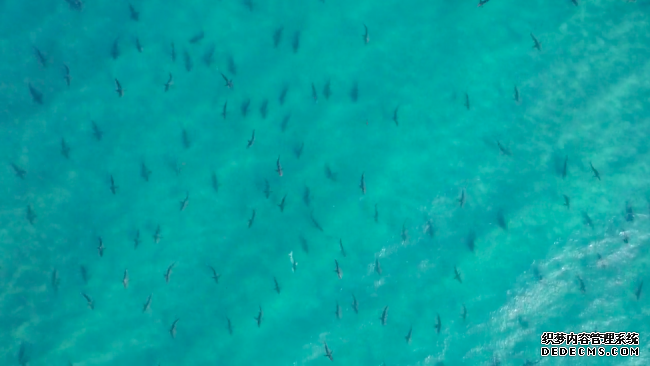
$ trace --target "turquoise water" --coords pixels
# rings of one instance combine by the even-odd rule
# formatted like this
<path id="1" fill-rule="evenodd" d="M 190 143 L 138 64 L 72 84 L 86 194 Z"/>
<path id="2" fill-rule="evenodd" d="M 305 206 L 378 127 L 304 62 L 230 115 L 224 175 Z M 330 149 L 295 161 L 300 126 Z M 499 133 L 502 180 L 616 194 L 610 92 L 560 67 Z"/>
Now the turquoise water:
<path id="1" fill-rule="evenodd" d="M 253 0 L 252 11 L 241 1 L 132 1 L 139 21 L 131 19 L 127 1 L 86 1 L 80 12 L 62 0 L 35 2 L 0 1 L 0 124 L 2 164 L 0 206 L 0 365 L 328 365 L 323 342 L 327 342 L 337 365 L 519 365 L 540 359 L 541 332 L 640 332 L 640 357 L 543 358 L 539 365 L 648 365 L 649 300 L 644 291 L 637 300 L 634 292 L 646 277 L 649 256 L 648 175 L 650 1 L 590 1 L 520 2 L 492 0 L 479 9 L 474 1 L 289 1 Z M 40 105 L 30 94 L 29 84 L 43 97 Z M 124 96 L 117 95 L 114 78 L 120 81 Z M 541 50 L 534 49 L 531 33 L 541 42 Z M 69 159 L 62 155 L 62 138 L 69 149 Z M 251 100 L 246 117 L 241 111 L 245 100 Z M 69 67 L 70 85 L 66 85 L 64 64 Z M 353 296 L 358 300 L 358 314 L 352 309 Z M 254 320 L 262 306 L 261 326 Z M 388 306 L 385 326 L 379 319 Z M 455 266 L 463 283 L 453 279 Z M 283 174 L 275 172 L 278 156 Z M 170 72 L 174 83 L 165 91 Z M 220 73 L 233 82 L 229 89 Z M 12 166 L 25 171 L 23 180 Z M 343 272 L 337 277 L 335 259 Z"/>

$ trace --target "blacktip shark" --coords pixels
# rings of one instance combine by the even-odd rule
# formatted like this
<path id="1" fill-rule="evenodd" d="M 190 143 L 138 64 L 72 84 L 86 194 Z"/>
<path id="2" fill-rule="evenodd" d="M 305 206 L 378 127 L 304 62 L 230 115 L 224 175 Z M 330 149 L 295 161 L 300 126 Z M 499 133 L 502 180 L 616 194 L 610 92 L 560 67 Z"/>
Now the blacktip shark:
<path id="1" fill-rule="evenodd" d="M 113 195 L 115 195 L 119 187 L 115 185 L 114 179 L 112 175 L 110 177 L 110 189 Z"/>
<path id="2" fill-rule="evenodd" d="M 83 265 L 81 265 L 80 268 L 80 272 L 82 279 L 85 285 L 86 283 L 87 285 L 89 279 L 88 272 L 85 266 Z"/>
<path id="3" fill-rule="evenodd" d="M 63 65 L 64 69 L 64 80 L 65 80 L 68 87 L 70 86 L 71 80 L 70 70 L 68 66 L 65 64 Z"/>
<path id="4" fill-rule="evenodd" d="M 297 53 L 300 47 L 300 43 L 301 33 L 300 31 L 296 31 L 294 34 L 294 36 L 292 42 L 292 49 L 294 54 Z"/>
<path id="5" fill-rule="evenodd" d="M 60 282 L 60 279 L 58 275 L 58 272 L 55 268 L 52 272 L 51 277 L 51 284 L 54 291 L 55 293 L 56 291 L 57 293 Z"/>
<path id="6" fill-rule="evenodd" d="M 455 279 L 460 283 L 462 284 L 462 280 L 460 276 L 460 272 L 459 274 L 458 270 L 456 266 L 454 266 L 454 279 Z"/>
<path id="7" fill-rule="evenodd" d="M 385 326 L 387 321 L 387 312 L 389 307 L 387 305 L 383 310 L 380 318 L 379 319 L 381 322 L 382 326 Z"/>
<path id="8" fill-rule="evenodd" d="M 570 198 L 566 195 L 563 194 L 564 200 L 565 201 L 564 206 L 568 207 L 566 208 L 569 209 L 570 209 Z"/>
<path id="9" fill-rule="evenodd" d="M 141 164 L 140 174 L 143 179 L 147 182 L 148 182 L 151 174 L 151 170 L 148 169 L 148 168 L 143 161 Z"/>
<path id="10" fill-rule="evenodd" d="M 365 25 L 367 24 L 363 24 L 364 30 L 363 39 L 365 44 L 367 45 L 369 42 L 369 31 L 367 26 Z"/>
<path id="11" fill-rule="evenodd" d="M 137 229 L 136 234 L 133 240 L 134 244 L 134 249 L 137 249 L 141 242 L 140 235 L 140 230 L 138 230 Z"/>
<path id="12" fill-rule="evenodd" d="M 266 119 L 268 112 L 268 99 L 267 99 L 262 102 L 262 103 L 259 110 L 261 115 L 262 119 Z"/>
<path id="13" fill-rule="evenodd" d="M 119 45 L 119 38 L 116 38 L 113 43 L 111 49 L 111 57 L 115 60 L 120 56 Z"/>
<path id="14" fill-rule="evenodd" d="M 285 100 L 289 90 L 289 85 L 285 84 L 283 88 L 280 93 L 278 100 L 279 104 L 282 105 L 284 104 Z"/>
<path id="15" fill-rule="evenodd" d="M 226 318 L 227 322 L 227 328 L 230 335 L 234 334 L 233 333 L 233 329 L 232 324 L 230 318 Z"/>
<path id="16" fill-rule="evenodd" d="M 279 207 L 281 212 L 285 211 L 284 210 L 287 194 L 285 194 L 282 199 L 280 204 L 278 204 L 278 208 Z"/>
<path id="17" fill-rule="evenodd" d="M 325 174 L 326 178 L 333 182 L 336 182 L 337 180 L 336 173 L 334 173 L 329 165 L 325 165 Z"/>
<path id="18" fill-rule="evenodd" d="M 170 334 L 173 339 L 175 339 L 176 333 L 176 326 L 179 320 L 178 317 L 172 324 L 169 330 Z"/>
<path id="19" fill-rule="evenodd" d="M 212 65 L 213 61 L 213 57 L 216 47 L 213 43 L 212 46 L 211 44 L 205 53 L 204 53 L 203 57 L 203 61 L 206 66 L 209 67 Z"/>
<path id="20" fill-rule="evenodd" d="M 300 236 L 300 246 L 305 253 L 308 254 L 309 254 L 309 244 L 305 238 L 301 235 Z"/>
<path id="21" fill-rule="evenodd" d="M 233 83 L 232 79 L 228 79 L 223 73 L 220 73 L 225 82 L 225 86 L 229 88 L 227 89 L 232 89 L 233 87 Z"/>
<path id="22" fill-rule="evenodd" d="M 70 148 L 66 142 L 64 138 L 62 138 L 61 141 L 61 154 L 67 159 L 69 159 Z"/>
<path id="23" fill-rule="evenodd" d="M 189 39 L 189 43 L 192 44 L 196 44 L 200 42 L 200 41 L 204 39 L 205 34 L 203 30 L 202 30 L 194 36 Z"/>
<path id="24" fill-rule="evenodd" d="M 219 280 L 221 276 L 221 275 L 217 273 L 217 272 L 212 266 L 208 265 L 208 268 L 210 268 L 212 273 L 212 279 L 214 279 L 215 283 L 219 284 Z"/>
<path id="25" fill-rule="evenodd" d="M 185 149 L 189 149 L 191 145 L 191 139 L 190 139 L 188 131 L 185 129 L 183 129 L 182 132 L 182 140 L 183 146 Z"/>
<path id="26" fill-rule="evenodd" d="M 625 208 L 625 217 L 628 222 L 634 221 L 634 211 L 632 206 L 630 202 L 628 201 L 626 201 Z"/>
<path id="27" fill-rule="evenodd" d="M 497 213 L 497 222 L 500 228 L 501 227 L 503 230 L 507 231 L 508 229 L 506 219 L 504 215 L 504 213 L 502 209 L 499 209 Z"/>
<path id="28" fill-rule="evenodd" d="M 90 296 L 84 293 L 82 293 L 82 296 L 86 299 L 88 307 L 92 310 L 94 310 L 94 302 Z"/>
<path id="29" fill-rule="evenodd" d="M 471 252 L 474 252 L 475 247 L 475 243 L 476 235 L 474 231 L 470 231 L 470 232 L 467 238 L 467 245 Z"/>
<path id="30" fill-rule="evenodd" d="M 27 346 L 25 342 L 21 342 L 21 343 L 17 356 L 18 362 L 20 366 L 28 366 L 29 362 L 29 358 L 27 348 Z"/>
<path id="31" fill-rule="evenodd" d="M 30 93 L 34 102 L 41 105 L 43 104 L 43 94 L 34 87 L 33 87 L 31 83 L 29 83 L 28 86 Z"/>
<path id="32" fill-rule="evenodd" d="M 278 156 L 276 163 L 276 171 L 281 178 L 283 175 L 283 170 L 280 161 L 280 156 Z"/>
<path id="33" fill-rule="evenodd" d="M 534 43 L 533 48 L 538 49 L 536 50 L 541 51 L 541 44 L 537 39 L 531 32 L 530 35 Z"/>
<path id="34" fill-rule="evenodd" d="M 393 117 L 392 119 L 396 126 L 399 126 L 398 116 L 399 106 L 400 108 L 399 104 L 394 110 L 393 113 Z"/>
<path id="35" fill-rule="evenodd" d="M 298 264 L 293 257 L 293 252 L 291 252 L 288 254 L 291 264 L 292 268 L 292 272 L 295 272 L 296 269 Z"/>
<path id="36" fill-rule="evenodd" d="M 297 159 L 301 159 L 300 158 L 304 149 L 304 141 L 299 145 L 294 147 L 294 153 Z"/>
<path id="37" fill-rule="evenodd" d="M 75 10 L 80 11 L 83 9 L 83 2 L 80 0 L 66 0 L 71 9 Z"/>
<path id="38" fill-rule="evenodd" d="M 462 208 L 465 203 L 465 199 L 466 199 L 465 195 L 465 191 L 464 188 L 461 192 L 461 196 L 457 199 L 457 203 L 458 202 L 460 207 Z"/>
<path id="39" fill-rule="evenodd" d="M 331 94 L 331 81 L 329 80 L 327 80 L 324 86 L 323 91 L 323 95 L 327 101 L 330 98 Z"/>
<path id="40" fill-rule="evenodd" d="M 282 39 L 282 35 L 283 33 L 284 27 L 280 26 L 274 32 L 273 36 L 273 40 L 274 48 L 277 48 L 279 45 Z"/>
<path id="41" fill-rule="evenodd" d="M 326 342 L 324 342 L 325 354 L 324 356 L 329 358 L 330 361 L 333 361 L 333 353 L 328 347 Z"/>
<path id="42" fill-rule="evenodd" d="M 103 244 L 103 241 L 101 237 L 98 237 L 98 243 L 99 241 L 98 248 L 99 256 L 102 257 L 103 257 L 104 250 L 105 248 Z"/>
<path id="43" fill-rule="evenodd" d="M 43 53 L 37 48 L 36 47 L 32 47 L 34 48 L 34 52 L 36 56 L 39 63 L 44 68 L 48 67 L 47 66 L 47 60 Z"/>
<path id="44" fill-rule="evenodd" d="M 308 241 L 301 235 L 299 239 L 300 239 L 301 247 L 306 254 L 309 254 L 309 248 Z"/>
<path id="45" fill-rule="evenodd" d="M 498 141 L 497 140 L 497 144 L 499 149 L 502 154 L 507 156 L 511 156 L 511 152 L 507 149 Z"/>
<path id="46" fill-rule="evenodd" d="M 134 21 L 139 21 L 139 14 L 132 5 L 133 4 L 129 4 L 130 18 Z"/>
<path id="47" fill-rule="evenodd" d="M 187 72 L 191 72 L 193 69 L 193 64 L 192 59 L 190 54 L 187 50 L 183 50 L 183 53 L 184 65 Z"/>
<path id="48" fill-rule="evenodd" d="M 316 104 L 318 101 L 318 95 L 317 90 L 314 83 L 312 81 L 311 85 L 312 93 L 312 98 Z"/>
<path id="49" fill-rule="evenodd" d="M 168 81 L 164 84 L 165 89 L 163 90 L 166 92 L 170 89 L 173 84 L 173 77 L 171 73 L 169 73 Z"/>
<path id="50" fill-rule="evenodd" d="M 93 135 L 97 141 L 101 141 L 102 137 L 103 137 L 103 133 L 102 131 L 96 123 L 95 121 L 91 121 L 93 130 Z"/>
<path id="51" fill-rule="evenodd" d="M 218 193 L 221 185 L 217 176 L 215 172 L 213 172 L 215 171 L 211 172 L 211 184 L 213 189 L 215 193 Z"/>
<path id="52" fill-rule="evenodd" d="M 643 285 L 643 281 L 641 281 L 637 287 L 635 293 L 636 300 L 640 300 L 639 299 L 641 295 Z"/>
<path id="53" fill-rule="evenodd" d="M 28 205 L 27 208 L 26 218 L 29 223 L 33 226 L 34 224 L 34 222 L 37 217 L 32 208 L 31 205 Z"/>
<path id="54" fill-rule="evenodd" d="M 180 204 L 180 211 L 184 211 L 188 204 L 189 198 L 189 192 L 186 192 L 186 196 L 183 200 L 179 202 Z"/>
<path id="55" fill-rule="evenodd" d="M 359 93 L 358 82 L 355 82 L 352 87 L 350 91 L 350 98 L 353 103 L 355 103 L 358 101 Z"/>
<path id="56" fill-rule="evenodd" d="M 175 263 L 172 263 L 168 268 L 164 275 L 166 282 L 169 283 L 170 277 L 173 269 L 175 265 Z"/>
<path id="57" fill-rule="evenodd" d="M 247 98 L 242 104 L 240 108 L 241 113 L 243 117 L 246 117 L 248 112 L 249 107 L 251 102 L 250 98 Z"/>
<path id="58" fill-rule="evenodd" d="M 274 282 L 274 289 L 279 295 L 281 291 L 281 288 L 278 282 L 276 277 L 273 278 Z"/>
<path id="59" fill-rule="evenodd" d="M 251 147 L 255 141 L 255 131 L 253 128 L 251 139 L 249 140 L 248 141 L 247 147 L 246 147 L 247 149 Z"/>
<path id="60" fill-rule="evenodd" d="M 342 270 L 340 268 L 337 260 L 335 260 L 336 269 L 333 271 L 336 272 L 339 279 L 342 279 Z"/>
<path id="61" fill-rule="evenodd" d="M 129 278 L 128 271 L 129 270 L 125 269 L 122 282 L 125 289 L 128 288 Z"/>
<path id="62" fill-rule="evenodd" d="M 543 277 L 541 273 L 540 272 L 539 268 L 536 266 L 534 267 L 533 268 L 533 274 L 536 279 L 541 282 L 543 279 Z"/>
<path id="63" fill-rule="evenodd" d="M 256 211 L 257 210 L 253 209 L 251 218 L 248 221 L 248 228 L 251 228 L 254 222 L 254 220 L 256 215 Z"/>
<path id="64" fill-rule="evenodd" d="M 580 290 L 583 294 L 586 293 L 585 285 L 581 277 L 580 276 L 576 276 L 577 279 L 579 283 L 579 288 Z"/>
<path id="65" fill-rule="evenodd" d="M 256 318 L 255 316 L 254 319 L 256 320 L 258 328 L 262 325 L 261 324 L 263 317 L 263 311 L 261 305 L 259 307 L 259 312 Z"/>
<path id="66" fill-rule="evenodd" d="M 514 99 L 516 103 L 520 102 L 520 96 L 519 91 L 516 85 L 514 87 Z"/>
<path id="67" fill-rule="evenodd" d="M 315 228 L 322 232 L 324 232 L 324 230 L 320 224 L 316 219 L 314 216 L 313 211 L 313 209 L 310 213 L 310 218 Z"/>
<path id="68" fill-rule="evenodd" d="M 26 175 L 26 171 L 23 169 L 19 167 L 14 163 L 12 163 L 10 164 L 16 176 L 21 179 L 24 180 Z"/>
<path id="69" fill-rule="evenodd" d="M 158 244 L 161 238 L 161 229 L 160 225 L 157 225 L 156 229 L 153 236 L 151 237 L 153 238 L 155 243 Z"/>
<path id="70" fill-rule="evenodd" d="M 424 232 L 431 238 L 433 238 L 435 232 L 432 220 L 427 220 Z"/>
<path id="71" fill-rule="evenodd" d="M 152 298 L 152 295 L 150 294 L 147 299 L 144 305 L 143 306 L 143 313 L 150 309 L 151 302 Z"/>
<path id="72" fill-rule="evenodd" d="M 114 79 L 116 84 L 116 91 L 119 97 L 122 97 L 124 95 L 124 91 L 118 79 Z"/>
<path id="73" fill-rule="evenodd" d="M 592 163 L 590 161 L 590 166 L 593 173 L 593 177 L 598 179 L 599 181 L 601 180 L 599 172 L 595 169 Z"/>
<path id="74" fill-rule="evenodd" d="M 402 244 L 406 243 L 408 240 L 408 231 L 405 226 L 405 222 L 404 221 L 401 232 L 401 236 Z"/>

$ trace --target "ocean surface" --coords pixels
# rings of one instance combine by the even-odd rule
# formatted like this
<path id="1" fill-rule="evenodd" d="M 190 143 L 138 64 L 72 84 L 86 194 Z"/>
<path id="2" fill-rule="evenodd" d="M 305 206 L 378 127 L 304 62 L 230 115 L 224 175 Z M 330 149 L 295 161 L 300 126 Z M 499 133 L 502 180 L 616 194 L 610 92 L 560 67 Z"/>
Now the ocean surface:
<path id="1" fill-rule="evenodd" d="M 478 7 L 476 1 L 200 0 L 85 0 L 82 7 L 73 0 L 2 0 L 0 12 L 0 365 L 193 365 L 387 365 L 650 365 L 650 296 L 643 290 L 650 259 L 650 0 L 519 1 L 492 0 Z M 542 332 L 639 332 L 639 357 L 540 357 Z"/>

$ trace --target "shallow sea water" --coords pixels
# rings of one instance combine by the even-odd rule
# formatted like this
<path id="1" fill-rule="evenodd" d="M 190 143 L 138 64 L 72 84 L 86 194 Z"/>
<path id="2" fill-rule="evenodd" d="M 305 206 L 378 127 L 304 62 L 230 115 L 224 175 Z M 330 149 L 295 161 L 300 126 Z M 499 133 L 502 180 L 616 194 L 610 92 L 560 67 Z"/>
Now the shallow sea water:
<path id="1" fill-rule="evenodd" d="M 130 19 L 129 1 L 85 1 L 82 11 L 72 9 L 65 0 L 0 2 L 0 269 L 0 365 L 372 365 L 522 365 L 528 360 L 544 365 L 645 365 L 649 362 L 646 338 L 650 332 L 648 294 L 634 292 L 647 277 L 650 224 L 648 172 L 650 117 L 650 1 L 528 1 L 491 0 L 479 9 L 475 1 L 291 1 L 253 0 L 252 11 L 243 1 L 131 1 L 139 20 Z M 639 332 L 640 357 L 540 358 L 542 332 L 593 332 Z M 42 95 L 42 104 L 34 103 L 29 85 Z M 334 364 L 325 357 L 324 341 L 333 352 Z M 70 150 L 68 159 L 62 155 L 62 138 Z M 541 42 L 541 50 L 534 49 L 531 33 Z M 64 64 L 70 69 L 70 86 L 66 85 Z M 116 91 L 115 78 L 125 91 L 121 98 Z M 11 164 L 27 172 L 21 180 Z M 150 173 L 148 182 L 142 177 L 143 164 Z M 388 306 L 385 326 L 379 317 Z M 103 136 L 94 137 L 93 121 Z M 261 305 L 262 325 L 255 323 Z M 170 72 L 174 83 L 165 91 Z M 455 266 L 463 283 L 453 278 Z M 279 158 L 283 175 L 275 172 Z M 337 277 L 335 259 L 343 272 Z M 93 300 L 92 310 L 82 293 Z M 217 283 L 209 266 L 220 275 Z"/>

